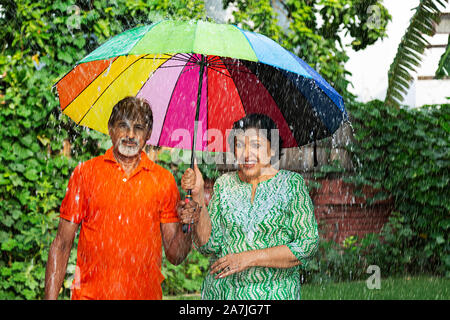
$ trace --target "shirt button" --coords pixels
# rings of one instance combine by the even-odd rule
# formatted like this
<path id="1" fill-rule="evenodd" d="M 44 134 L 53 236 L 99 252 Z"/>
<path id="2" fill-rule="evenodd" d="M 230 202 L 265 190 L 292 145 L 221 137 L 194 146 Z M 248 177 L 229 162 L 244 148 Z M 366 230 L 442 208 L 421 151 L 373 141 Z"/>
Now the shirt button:
<path id="1" fill-rule="evenodd" d="M 123 182 L 126 182 L 128 180 L 125 178 L 123 178 Z"/>

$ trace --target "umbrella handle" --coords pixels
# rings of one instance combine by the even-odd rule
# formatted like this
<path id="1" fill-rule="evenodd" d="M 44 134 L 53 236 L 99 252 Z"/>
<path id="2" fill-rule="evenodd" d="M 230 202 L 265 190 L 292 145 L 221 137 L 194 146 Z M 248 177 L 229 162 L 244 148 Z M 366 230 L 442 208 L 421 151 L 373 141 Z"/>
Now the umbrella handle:
<path id="1" fill-rule="evenodd" d="M 199 82 L 197 96 L 197 100 L 195 117 L 194 126 L 194 133 L 192 138 L 192 142 L 191 159 L 190 168 L 194 169 L 195 149 L 195 145 L 197 133 L 200 107 L 202 87 L 203 79 L 204 69 L 206 65 L 206 61 L 205 57 L 201 54 L 199 73 Z M 190 233 L 192 224 L 183 224 L 182 229 L 183 233 Z M 192 200 L 191 190 L 188 190 L 185 200 L 188 202 Z"/>
<path id="2" fill-rule="evenodd" d="M 183 223 L 182 228 L 183 233 L 189 233 L 191 230 L 191 224 L 184 224 Z M 187 194 L 185 198 L 185 201 L 188 202 L 192 200 L 191 190 L 189 190 L 188 189 Z"/>

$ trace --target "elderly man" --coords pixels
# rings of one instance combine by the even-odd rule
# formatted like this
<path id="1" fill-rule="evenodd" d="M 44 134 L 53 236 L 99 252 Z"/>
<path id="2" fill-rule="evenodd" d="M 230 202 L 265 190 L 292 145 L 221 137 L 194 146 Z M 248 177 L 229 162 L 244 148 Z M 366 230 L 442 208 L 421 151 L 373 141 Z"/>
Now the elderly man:
<path id="1" fill-rule="evenodd" d="M 151 161 L 142 150 L 151 134 L 153 120 L 151 108 L 145 101 L 132 97 L 128 97 L 115 104 L 108 123 L 108 127 L 113 146 L 102 155 L 78 165 L 71 176 L 65 196 L 60 209 L 60 220 L 56 237 L 50 248 L 45 279 L 45 299 L 57 299 L 66 271 L 68 260 L 77 229 L 81 224 L 77 254 L 77 263 L 74 282 L 72 286 L 72 299 L 162 299 L 161 283 L 164 278 L 161 272 L 162 244 L 168 260 L 173 264 L 180 264 L 189 252 L 192 244 L 190 236 L 182 232 L 177 213 L 177 206 L 179 195 L 175 180 L 170 172 Z"/>

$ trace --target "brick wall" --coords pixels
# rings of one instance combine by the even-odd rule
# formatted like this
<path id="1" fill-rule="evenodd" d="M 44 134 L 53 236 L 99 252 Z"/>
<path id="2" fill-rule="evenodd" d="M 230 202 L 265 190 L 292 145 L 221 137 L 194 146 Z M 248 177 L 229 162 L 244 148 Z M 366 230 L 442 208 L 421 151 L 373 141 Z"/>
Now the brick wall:
<path id="1" fill-rule="evenodd" d="M 337 178 L 335 179 L 326 179 L 319 181 L 321 184 L 321 188 L 312 191 L 310 195 L 314 204 L 316 218 L 319 224 L 319 228 L 322 235 L 327 239 L 333 240 L 340 243 L 346 238 L 353 235 L 360 237 L 368 233 L 379 233 L 384 224 L 386 223 L 393 207 L 393 203 L 392 199 L 387 199 L 382 201 L 378 201 L 371 205 L 367 205 L 364 198 L 354 196 L 354 186 L 343 182 L 342 179 Z M 368 197 L 373 196 L 377 191 L 368 187 L 363 189 L 363 193 Z"/>

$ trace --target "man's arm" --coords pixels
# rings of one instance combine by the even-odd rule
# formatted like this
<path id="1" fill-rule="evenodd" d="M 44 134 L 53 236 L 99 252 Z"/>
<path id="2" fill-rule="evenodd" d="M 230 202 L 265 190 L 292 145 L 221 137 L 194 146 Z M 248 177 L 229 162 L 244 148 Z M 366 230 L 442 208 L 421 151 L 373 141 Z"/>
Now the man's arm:
<path id="1" fill-rule="evenodd" d="M 182 233 L 182 227 L 181 223 L 175 222 L 177 223 L 161 223 L 161 231 L 162 237 L 165 253 L 167 258 L 172 264 L 177 265 L 184 261 L 187 255 L 190 251 L 192 246 L 191 233 Z"/>
<path id="2" fill-rule="evenodd" d="M 79 224 L 73 223 L 64 219 L 60 219 L 60 220 L 56 237 L 50 247 L 45 276 L 45 294 L 44 299 L 53 300 L 57 299 L 66 273 L 67 265 L 70 253 Z"/>

